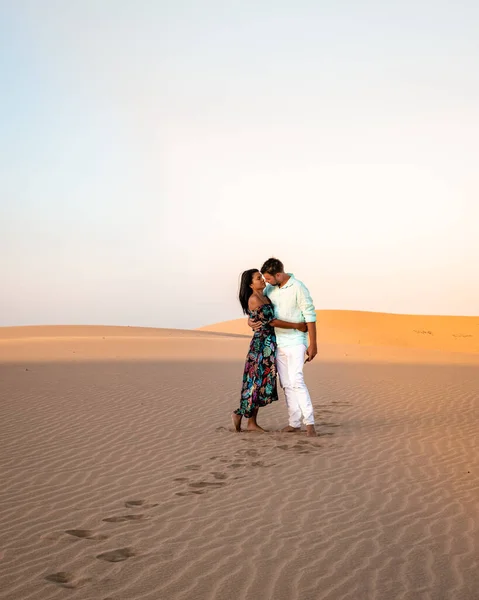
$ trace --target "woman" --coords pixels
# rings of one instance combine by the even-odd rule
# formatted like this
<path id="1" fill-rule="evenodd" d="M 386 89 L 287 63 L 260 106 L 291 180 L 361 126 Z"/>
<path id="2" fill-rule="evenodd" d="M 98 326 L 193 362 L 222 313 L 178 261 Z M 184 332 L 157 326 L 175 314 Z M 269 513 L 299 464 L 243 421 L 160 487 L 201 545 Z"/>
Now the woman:
<path id="1" fill-rule="evenodd" d="M 262 326 L 254 332 L 245 364 L 241 395 L 240 406 L 232 415 L 233 426 L 237 432 L 241 431 L 241 422 L 243 417 L 248 419 L 247 430 L 265 431 L 257 423 L 257 416 L 259 408 L 278 400 L 275 357 L 276 351 L 276 339 L 274 327 L 289 329 L 297 329 L 306 332 L 307 328 L 306 323 L 292 323 L 275 319 L 273 306 L 263 292 L 266 285 L 260 272 L 256 269 L 250 269 L 242 273 L 239 294 L 239 300 L 244 313 L 253 319 L 261 322 Z"/>

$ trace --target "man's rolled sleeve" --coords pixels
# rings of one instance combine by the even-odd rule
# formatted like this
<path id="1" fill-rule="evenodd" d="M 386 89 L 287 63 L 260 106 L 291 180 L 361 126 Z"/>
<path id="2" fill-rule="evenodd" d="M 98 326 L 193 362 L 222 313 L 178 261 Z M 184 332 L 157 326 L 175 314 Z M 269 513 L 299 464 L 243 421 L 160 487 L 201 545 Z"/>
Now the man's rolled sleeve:
<path id="1" fill-rule="evenodd" d="M 306 322 L 316 322 L 316 313 L 314 304 L 309 291 L 304 284 L 302 284 L 299 291 L 298 298 L 298 304 Z"/>

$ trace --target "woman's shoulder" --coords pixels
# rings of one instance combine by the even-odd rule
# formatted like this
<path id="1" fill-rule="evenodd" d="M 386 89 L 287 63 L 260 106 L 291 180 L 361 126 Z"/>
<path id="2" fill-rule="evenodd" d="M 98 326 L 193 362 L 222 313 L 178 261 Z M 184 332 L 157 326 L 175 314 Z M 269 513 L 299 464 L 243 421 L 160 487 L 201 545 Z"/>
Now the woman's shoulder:
<path id="1" fill-rule="evenodd" d="M 266 302 L 263 301 L 259 298 L 255 298 L 254 300 L 250 299 L 249 304 L 248 302 L 250 312 L 255 313 L 257 313 L 272 308 L 272 305 L 267 299 Z"/>
<path id="2" fill-rule="evenodd" d="M 263 302 L 256 296 L 251 296 L 248 301 L 248 308 L 252 311 L 256 310 L 262 306 Z"/>

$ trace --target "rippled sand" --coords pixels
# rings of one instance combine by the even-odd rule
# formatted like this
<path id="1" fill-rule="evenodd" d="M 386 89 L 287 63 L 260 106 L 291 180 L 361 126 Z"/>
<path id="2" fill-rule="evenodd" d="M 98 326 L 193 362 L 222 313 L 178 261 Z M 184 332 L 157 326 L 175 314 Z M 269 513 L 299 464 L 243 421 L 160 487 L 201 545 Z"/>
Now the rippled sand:
<path id="1" fill-rule="evenodd" d="M 429 348 L 373 343 L 362 345 L 338 337 L 320 345 L 320 357 L 304 369 L 315 407 L 319 437 L 313 440 L 302 434 L 282 434 L 276 431 L 287 423 L 283 400 L 260 411 L 260 423 L 272 432 L 265 434 L 232 433 L 228 415 L 236 407 L 248 337 L 192 331 L 94 327 L 0 328 L 0 598 L 11 600 L 37 599 L 120 600 L 206 599 L 223 600 L 347 600 L 429 599 L 474 600 L 479 597 L 479 462 L 477 448 L 479 380 L 479 355 L 469 347 Z M 471 328 L 457 333 L 476 336 L 472 321 Z"/>

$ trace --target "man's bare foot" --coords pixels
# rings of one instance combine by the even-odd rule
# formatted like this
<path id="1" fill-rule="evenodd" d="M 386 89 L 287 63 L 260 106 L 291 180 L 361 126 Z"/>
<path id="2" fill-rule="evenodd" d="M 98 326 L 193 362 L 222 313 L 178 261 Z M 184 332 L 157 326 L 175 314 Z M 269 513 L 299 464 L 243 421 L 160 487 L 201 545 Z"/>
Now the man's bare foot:
<path id="1" fill-rule="evenodd" d="M 261 427 L 256 423 L 252 423 L 248 422 L 247 429 L 247 431 L 266 432 L 266 430 Z"/>
<path id="2" fill-rule="evenodd" d="M 234 429 L 236 430 L 234 431 L 240 432 L 241 430 L 241 426 L 242 416 L 235 413 L 232 413 L 231 417 Z"/>
<path id="3" fill-rule="evenodd" d="M 317 435 L 314 425 L 306 425 L 306 435 L 309 437 L 316 437 Z"/>
<path id="4" fill-rule="evenodd" d="M 284 432 L 288 432 L 293 433 L 298 432 L 302 429 L 300 427 L 296 428 L 289 425 L 288 426 L 283 428 L 281 431 Z"/>

